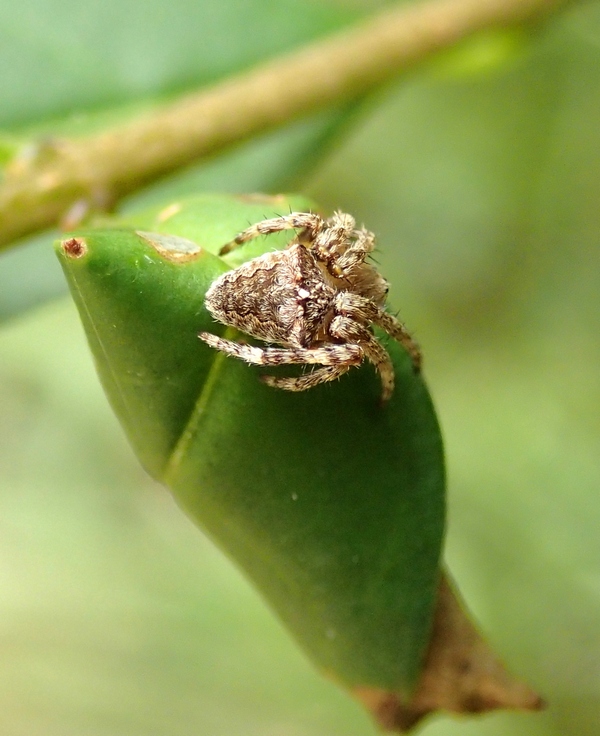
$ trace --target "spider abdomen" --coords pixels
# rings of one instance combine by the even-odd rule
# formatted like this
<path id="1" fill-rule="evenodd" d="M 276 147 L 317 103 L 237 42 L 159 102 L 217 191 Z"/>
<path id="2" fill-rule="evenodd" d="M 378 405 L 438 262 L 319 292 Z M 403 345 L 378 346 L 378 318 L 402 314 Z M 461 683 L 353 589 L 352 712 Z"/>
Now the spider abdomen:
<path id="1" fill-rule="evenodd" d="M 252 336 L 265 341 L 291 346 L 308 347 L 314 343 L 323 325 L 332 314 L 336 291 L 326 280 L 312 253 L 301 244 L 294 244 L 285 250 L 267 253 L 243 264 L 233 271 L 224 274 L 212 284 L 206 295 L 205 305 L 214 318 L 225 324 L 233 326 Z"/>

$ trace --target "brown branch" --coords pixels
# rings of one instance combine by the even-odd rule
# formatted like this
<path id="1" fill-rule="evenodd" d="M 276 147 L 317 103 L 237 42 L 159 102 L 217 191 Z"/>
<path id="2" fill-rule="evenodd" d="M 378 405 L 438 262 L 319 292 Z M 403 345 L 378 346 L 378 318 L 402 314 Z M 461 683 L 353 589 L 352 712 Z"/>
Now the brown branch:
<path id="1" fill-rule="evenodd" d="M 222 148 L 316 110 L 351 99 L 449 46 L 482 29 L 509 25 L 540 17 L 570 0 L 431 0 L 390 8 L 358 26 L 270 62 L 117 127 L 87 138 L 60 141 L 26 163 L 21 159 L 8 169 L 0 188 L 0 246 L 35 231 L 55 224 L 74 202 L 82 198 L 100 197 L 111 204 L 146 182 Z"/>

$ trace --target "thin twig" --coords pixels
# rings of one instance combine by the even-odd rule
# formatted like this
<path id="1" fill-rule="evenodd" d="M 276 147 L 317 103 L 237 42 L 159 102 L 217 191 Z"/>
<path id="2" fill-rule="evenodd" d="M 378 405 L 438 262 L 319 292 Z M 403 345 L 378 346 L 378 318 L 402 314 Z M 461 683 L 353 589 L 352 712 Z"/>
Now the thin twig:
<path id="1" fill-rule="evenodd" d="M 42 228 L 54 225 L 72 204 L 79 199 L 97 197 L 111 203 L 145 183 L 205 155 L 316 110 L 354 98 L 441 50 L 482 29 L 512 25 L 536 18 L 567 4 L 568 0 L 432 0 L 390 8 L 354 28 L 274 60 L 245 73 L 94 136 L 61 142 L 26 164 L 9 167 L 0 189 L 0 246 Z"/>

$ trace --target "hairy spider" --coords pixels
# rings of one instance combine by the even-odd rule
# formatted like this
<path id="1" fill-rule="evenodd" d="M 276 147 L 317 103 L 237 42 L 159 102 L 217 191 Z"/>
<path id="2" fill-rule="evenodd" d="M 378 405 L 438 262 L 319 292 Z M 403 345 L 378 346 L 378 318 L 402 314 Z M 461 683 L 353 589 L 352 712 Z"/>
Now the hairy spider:
<path id="1" fill-rule="evenodd" d="M 374 248 L 374 235 L 363 228 L 357 228 L 353 216 L 338 212 L 326 220 L 314 213 L 295 212 L 288 215 L 261 221 L 244 231 L 221 249 L 220 254 L 225 254 L 256 237 L 288 229 L 300 231 L 287 248 L 257 257 L 222 275 L 209 287 L 204 304 L 215 319 L 259 339 L 283 347 L 257 347 L 224 339 L 204 331 L 198 336 L 210 346 L 252 364 L 273 366 L 287 364 L 314 364 L 322 366 L 298 377 L 261 376 L 268 385 L 291 391 L 301 391 L 337 378 L 367 358 L 379 372 L 382 383 L 382 402 L 390 398 L 394 388 L 394 369 L 388 353 L 372 333 L 371 325 L 377 325 L 403 345 L 410 355 L 415 372 L 420 372 L 421 352 L 403 324 L 384 309 L 389 284 L 366 259 Z"/>

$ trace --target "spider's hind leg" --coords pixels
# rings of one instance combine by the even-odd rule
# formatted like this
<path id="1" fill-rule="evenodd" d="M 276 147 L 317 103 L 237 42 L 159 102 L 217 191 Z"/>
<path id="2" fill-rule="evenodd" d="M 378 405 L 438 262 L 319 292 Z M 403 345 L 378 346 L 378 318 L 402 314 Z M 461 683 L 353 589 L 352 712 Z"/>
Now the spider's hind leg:
<path id="1" fill-rule="evenodd" d="M 270 375 L 262 375 L 261 380 L 268 385 L 274 387 L 289 391 L 298 392 L 310 389 L 320 384 L 338 379 L 349 370 L 351 366 L 347 365 L 330 365 L 315 369 L 308 373 L 295 377 L 281 377 Z"/>
<path id="2" fill-rule="evenodd" d="M 251 364 L 273 366 L 295 364 L 319 364 L 327 366 L 345 365 L 349 366 L 361 364 L 365 354 L 359 345 L 347 345 L 327 344 L 311 348 L 290 347 L 292 348 L 261 347 L 240 343 L 217 336 L 211 333 L 201 332 L 198 337 L 211 347 Z"/>

